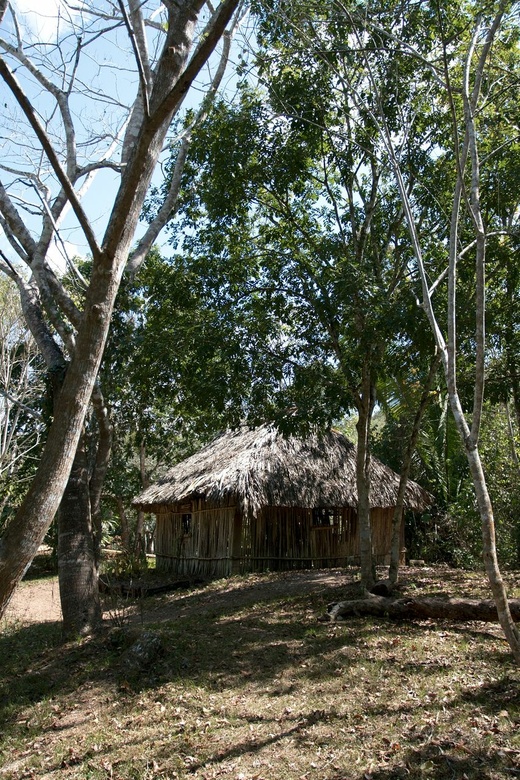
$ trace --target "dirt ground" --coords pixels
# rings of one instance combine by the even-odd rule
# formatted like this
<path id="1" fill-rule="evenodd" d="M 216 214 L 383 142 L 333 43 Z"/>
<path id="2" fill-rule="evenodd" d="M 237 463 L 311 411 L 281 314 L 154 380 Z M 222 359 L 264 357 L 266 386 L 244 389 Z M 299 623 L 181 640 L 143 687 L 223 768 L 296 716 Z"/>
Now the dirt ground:
<path id="1" fill-rule="evenodd" d="M 51 577 L 40 580 L 29 580 L 21 583 L 14 593 L 3 620 L 9 623 L 16 622 L 24 623 L 45 622 L 53 622 L 61 620 L 61 612 L 58 581 L 57 577 Z"/>
<path id="2" fill-rule="evenodd" d="M 294 596 L 315 593 L 344 585 L 351 579 L 343 571 L 335 570 L 279 573 L 270 577 L 250 575 L 246 580 L 230 580 L 226 588 L 219 583 L 218 594 L 214 593 L 212 587 L 201 592 L 189 591 L 182 595 L 178 593 L 176 598 L 172 603 L 168 597 L 141 600 L 138 605 L 128 604 L 127 608 L 120 603 L 115 607 L 109 598 L 105 604 L 105 618 L 109 620 L 115 610 L 126 609 L 129 618 L 133 611 L 139 620 L 158 622 L 170 620 L 181 615 L 195 606 L 200 611 L 217 608 L 223 603 L 230 602 L 237 606 L 244 606 L 259 601 L 271 599 L 283 594 Z M 58 581 L 56 576 L 38 580 L 29 580 L 21 583 L 14 594 L 2 623 L 7 624 L 15 622 L 23 624 L 61 621 L 61 612 Z"/>
<path id="3" fill-rule="evenodd" d="M 346 592 L 353 583 L 352 573 L 343 569 L 280 572 L 267 574 L 251 574 L 226 580 L 219 580 L 150 598 L 128 599 L 104 595 L 104 619 L 119 624 L 124 617 L 124 622 L 162 623 L 194 613 L 203 614 L 230 607 L 239 609 L 285 596 L 289 598 L 314 594 L 327 593 L 328 601 L 347 597 Z M 27 624 L 60 621 L 62 617 L 57 577 L 47 577 L 42 579 L 23 581 L 15 592 L 5 616 L 0 622 L 0 627 L 14 623 Z M 428 584 L 429 579 L 439 575 L 439 571 L 434 568 L 405 568 L 402 573 L 402 582 L 412 581 L 417 588 Z M 450 589 L 464 588 L 466 573 L 441 567 L 442 578 Z M 473 586 L 478 588 L 473 597 L 490 597 L 484 574 L 473 576 Z M 520 578 L 510 574 L 511 596 L 520 597 Z M 382 567 L 377 573 L 383 578 L 386 572 Z"/>

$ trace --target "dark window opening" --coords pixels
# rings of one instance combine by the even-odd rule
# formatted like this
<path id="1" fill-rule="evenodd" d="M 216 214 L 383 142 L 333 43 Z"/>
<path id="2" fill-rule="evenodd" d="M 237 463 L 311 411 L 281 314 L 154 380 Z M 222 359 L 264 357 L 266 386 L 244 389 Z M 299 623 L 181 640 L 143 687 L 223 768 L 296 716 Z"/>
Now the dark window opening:
<path id="1" fill-rule="evenodd" d="M 335 510 L 331 508 L 321 508 L 313 508 L 312 513 L 312 525 L 315 527 L 333 527 L 338 521 L 337 514 Z"/>
<path id="2" fill-rule="evenodd" d="M 184 534 L 189 534 L 191 531 L 192 520 L 192 516 L 191 513 L 181 514 L 181 520 Z"/>

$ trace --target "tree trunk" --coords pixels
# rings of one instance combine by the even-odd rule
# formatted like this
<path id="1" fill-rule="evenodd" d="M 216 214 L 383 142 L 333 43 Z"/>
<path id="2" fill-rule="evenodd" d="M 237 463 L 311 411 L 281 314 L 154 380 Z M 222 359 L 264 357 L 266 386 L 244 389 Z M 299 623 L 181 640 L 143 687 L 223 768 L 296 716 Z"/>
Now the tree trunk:
<path id="1" fill-rule="evenodd" d="M 83 325 L 78 333 L 75 352 L 66 373 L 58 405 L 37 472 L 22 505 L 0 540 L 0 616 L 4 612 L 16 585 L 29 566 L 51 522 L 57 511 L 69 477 L 104 348 L 113 304 L 127 252 L 108 262 L 100 262 L 93 268 L 91 285 L 85 308 Z M 110 274 L 107 265 L 116 267 Z M 111 276 L 111 281 L 107 283 L 107 275 Z"/>
<path id="2" fill-rule="evenodd" d="M 388 576 L 391 584 L 395 585 L 398 579 L 399 566 L 400 560 L 401 529 L 403 518 L 404 500 L 411 467 L 412 458 L 417 442 L 420 430 L 421 421 L 429 400 L 431 387 L 440 364 L 440 353 L 437 349 L 430 365 L 430 369 L 421 397 L 418 409 L 417 409 L 409 439 L 403 458 L 397 499 L 392 521 L 391 557 Z"/>
<path id="3" fill-rule="evenodd" d="M 146 555 L 145 532 L 145 513 L 139 509 L 137 513 L 137 518 L 134 542 L 134 552 L 139 558 L 144 557 L 144 560 Z"/>
<path id="4" fill-rule="evenodd" d="M 157 161 L 174 114 L 211 54 L 238 5 L 239 0 L 224 0 L 215 11 L 212 24 L 189 59 L 199 13 L 203 5 L 202 0 L 188 0 L 184 3 L 167 4 L 169 21 L 164 47 L 157 62 L 156 76 L 150 97 L 150 113 L 142 122 L 128 148 L 131 149 L 101 246 L 97 244 L 92 228 L 80 206 L 69 179 L 59 164 L 58 159 L 30 104 L 7 66 L 0 57 L 0 71 L 30 123 L 73 207 L 91 248 L 93 257 L 90 281 L 77 331 L 73 355 L 60 394 L 60 400 L 37 471 L 22 505 L 0 540 L 0 616 L 4 613 L 15 588 L 32 561 L 58 508 L 67 484 L 103 354 L 114 303 L 140 214 Z M 0 16 L 6 10 L 0 0 Z"/>
<path id="5" fill-rule="evenodd" d="M 506 415 L 507 428 L 510 447 L 511 453 L 511 457 L 516 468 L 520 473 L 520 463 L 516 447 L 514 430 L 510 412 L 509 402 L 506 400 L 504 403 L 504 408 Z"/>
<path id="6" fill-rule="evenodd" d="M 493 49 L 493 41 L 499 30 L 508 5 L 504 0 L 500 3 L 495 17 L 487 29 L 486 36 L 482 35 L 481 18 L 477 21 L 463 63 L 464 77 L 460 84 L 464 110 L 464 135 L 462 145 L 455 150 L 457 158 L 457 176 L 453 193 L 449 239 L 447 339 L 445 339 L 437 321 L 432 298 L 434 287 L 430 287 L 414 212 L 392 137 L 383 111 L 378 121 L 382 141 L 389 156 L 409 229 L 421 281 L 423 296 L 422 304 L 443 360 L 451 408 L 465 449 L 472 476 L 481 518 L 484 560 L 499 619 L 516 661 L 520 665 L 520 634 L 510 615 L 504 584 L 501 578 L 496 555 L 494 518 L 478 451 L 478 434 L 482 411 L 485 371 L 485 323 L 486 303 L 485 268 L 486 234 L 479 198 L 480 172 L 476 118 L 479 113 L 478 103 L 490 53 Z M 474 396 L 470 430 L 463 411 L 457 388 L 457 266 L 460 250 L 459 226 L 462 201 L 466 204 L 474 227 L 476 264 L 475 283 L 475 342 L 476 346 Z M 448 92 L 455 133 L 460 134 L 451 84 L 447 83 Z M 465 176 L 469 159 L 471 163 L 471 186 L 469 202 Z M 377 93 L 377 83 L 368 61 L 366 63 L 372 85 Z M 475 60 L 475 50 L 479 41 L 483 43 L 479 55 Z M 382 107 L 381 94 L 377 95 Z"/>
<path id="7" fill-rule="evenodd" d="M 121 541 L 122 547 L 125 552 L 129 552 L 131 547 L 130 536 L 130 529 L 128 519 L 126 515 L 124 504 L 122 497 L 116 496 L 115 498 L 117 506 L 119 519 L 121 528 Z"/>
<path id="8" fill-rule="evenodd" d="M 57 551 L 60 598 L 63 620 L 62 632 L 65 640 L 95 632 L 101 626 L 102 616 L 99 598 L 98 574 L 99 552 L 94 526 L 90 485 L 90 471 L 84 431 L 80 438 L 68 481 L 57 513 L 58 541 Z M 55 403 L 59 404 L 59 393 Z"/>
<path id="9" fill-rule="evenodd" d="M 327 613 L 322 619 L 332 621 L 349 617 L 368 616 L 386 617 L 400 619 L 442 619 L 458 621 L 470 621 L 475 620 L 487 622 L 498 622 L 496 603 L 492 600 L 450 599 L 445 600 L 437 598 L 403 598 L 395 600 L 374 595 L 367 598 L 341 602 L 329 605 Z M 509 608 L 516 619 L 520 621 L 520 599 L 516 599 L 509 602 Z"/>
<path id="10" fill-rule="evenodd" d="M 500 573 L 496 551 L 495 534 L 495 526 L 492 506 L 489 496 L 478 449 L 466 440 L 466 450 L 475 489 L 481 520 L 484 562 L 497 610 L 499 621 L 517 663 L 520 664 L 520 631 L 514 622 L 509 607 L 505 585 Z"/>
<path id="11" fill-rule="evenodd" d="M 138 510 L 134 546 L 135 554 L 143 556 L 145 563 L 146 561 L 145 519 L 145 513 L 140 509 Z M 149 486 L 150 482 L 146 469 L 146 446 L 145 441 L 142 437 L 140 444 L 140 469 L 141 487 L 143 491 Z"/>
<path id="12" fill-rule="evenodd" d="M 99 567 L 102 536 L 101 499 L 103 486 L 110 460 L 113 441 L 113 430 L 110 418 L 109 411 L 98 383 L 96 383 L 92 399 L 97 426 L 97 444 L 89 487 L 95 559 L 97 567 Z"/>
<path id="13" fill-rule="evenodd" d="M 357 441 L 356 476 L 358 499 L 359 548 L 360 552 L 361 584 L 366 590 L 370 590 L 376 580 L 376 574 L 372 548 L 372 539 L 370 513 L 370 426 L 375 397 L 374 387 L 371 382 L 370 372 L 366 365 L 363 368 L 363 377 L 361 391 L 358 404 Z"/>
<path id="14" fill-rule="evenodd" d="M 98 571 L 95 558 L 93 530 L 91 519 L 89 485 L 88 462 L 85 447 L 85 438 L 84 433 L 80 439 L 67 485 L 63 495 L 58 513 L 58 567 L 60 596 L 63 619 L 63 637 L 68 639 L 92 633 L 100 626 L 102 618 L 98 586 Z"/>

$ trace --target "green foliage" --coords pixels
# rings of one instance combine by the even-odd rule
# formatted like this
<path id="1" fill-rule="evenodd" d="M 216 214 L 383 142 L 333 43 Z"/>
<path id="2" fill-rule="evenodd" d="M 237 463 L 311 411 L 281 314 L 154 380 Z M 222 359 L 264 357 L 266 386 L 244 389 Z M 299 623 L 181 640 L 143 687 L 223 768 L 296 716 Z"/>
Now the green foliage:
<path id="1" fill-rule="evenodd" d="M 267 93 L 242 85 L 236 106 L 220 101 L 194 140 L 184 183 L 184 199 L 173 229 L 173 243 L 183 253 L 172 261 L 181 264 L 192 285 L 204 278 L 203 293 L 224 316 L 217 322 L 227 341 L 239 335 L 238 354 L 246 358 L 238 370 L 253 388 L 241 410 L 241 417 L 274 419 L 287 428 L 311 422 L 329 423 L 357 404 L 358 384 L 367 364 L 376 379 L 400 361 L 410 344 L 409 328 L 416 297 L 406 278 L 410 254 L 404 242 L 404 228 L 396 193 L 377 158 L 379 151 L 372 143 L 362 148 L 356 127 L 335 139 L 322 123 L 335 119 L 336 105 L 324 83 L 320 85 L 321 121 L 294 121 L 293 114 L 281 116 L 275 97 L 289 83 L 304 101 L 318 99 L 299 83 L 305 68 L 291 64 L 287 52 L 273 68 Z M 360 173 L 352 175 L 353 165 Z"/>
<path id="2" fill-rule="evenodd" d="M 515 568 L 520 568 L 520 469 L 515 456 L 520 442 L 516 424 L 512 423 L 513 439 L 511 436 L 504 404 L 487 404 L 486 406 L 480 442 L 480 447 L 495 516 L 498 554 L 502 561 Z"/>
<path id="3" fill-rule="evenodd" d="M 148 570 L 148 564 L 146 554 L 141 550 L 135 551 L 123 551 L 115 555 L 112 555 L 104 560 L 102 568 L 102 579 L 111 584 L 132 579 L 137 579 L 143 576 Z"/>
<path id="4" fill-rule="evenodd" d="M 436 506 L 420 518 L 408 517 L 406 545 L 410 558 L 423 558 L 431 562 L 443 562 L 466 568 L 480 567 L 482 546 L 480 523 L 473 486 L 464 452 L 447 404 L 446 395 L 439 393 L 427 410 L 419 443 L 414 457 L 411 476 L 436 497 Z M 519 469 L 512 456 L 512 448 L 517 442 L 511 442 L 504 405 L 487 402 L 485 409 L 479 446 L 486 473 L 486 479 L 494 510 L 499 561 L 504 565 L 517 568 L 520 564 L 520 523 L 519 519 L 520 497 Z M 378 456 L 394 468 L 398 468 L 400 447 L 410 425 L 411 408 L 397 403 L 387 409 L 385 422 L 374 442 L 374 450 Z"/>

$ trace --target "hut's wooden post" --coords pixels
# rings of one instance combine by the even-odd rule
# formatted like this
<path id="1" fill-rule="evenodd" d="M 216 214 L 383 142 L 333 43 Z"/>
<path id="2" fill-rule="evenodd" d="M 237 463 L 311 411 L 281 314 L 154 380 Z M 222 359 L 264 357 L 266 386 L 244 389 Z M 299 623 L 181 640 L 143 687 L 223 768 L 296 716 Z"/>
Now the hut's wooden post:
<path id="1" fill-rule="evenodd" d="M 240 574 L 242 561 L 242 543 L 243 523 L 242 514 L 238 506 L 235 511 L 233 528 L 232 547 L 231 554 L 232 558 L 231 563 L 231 574 Z"/>

